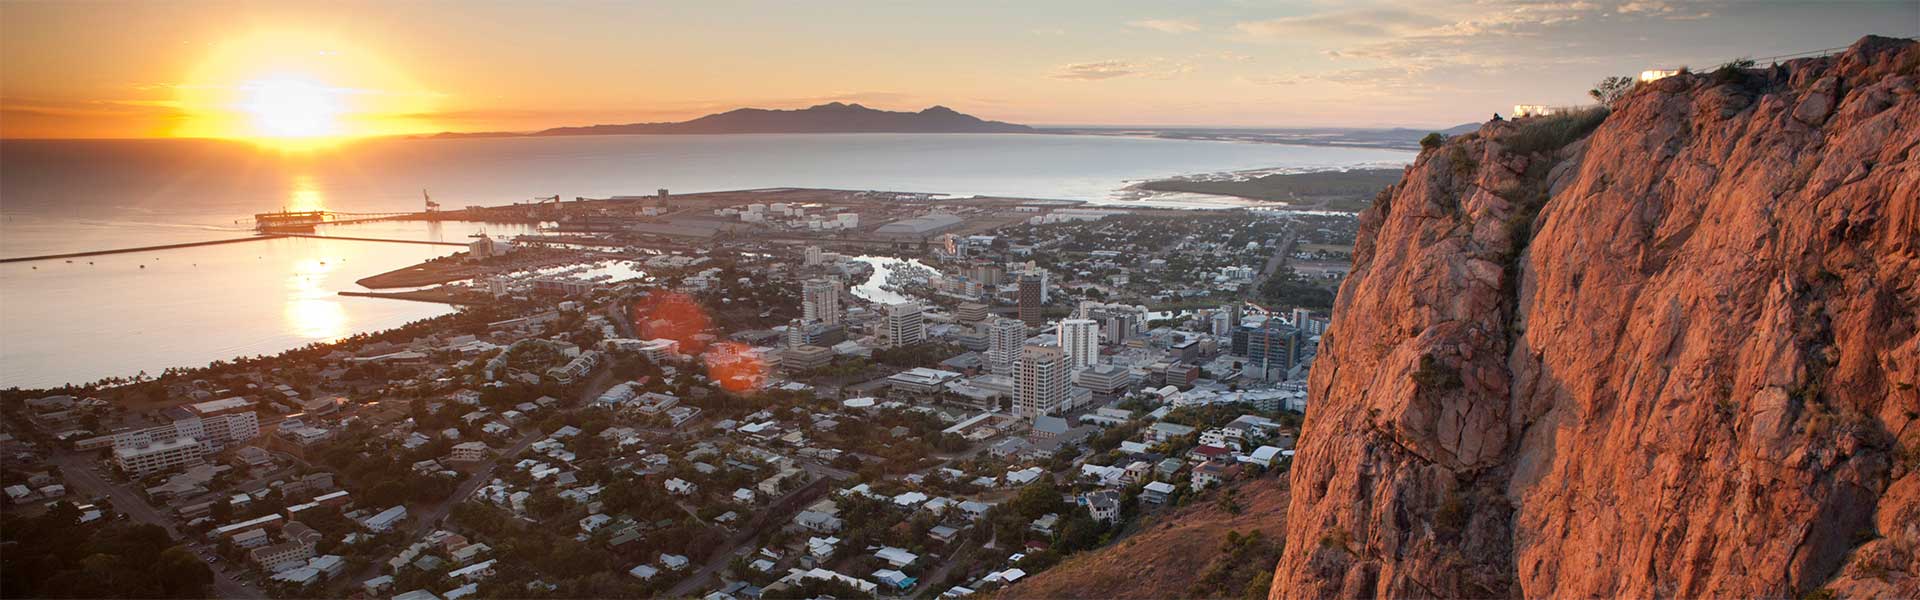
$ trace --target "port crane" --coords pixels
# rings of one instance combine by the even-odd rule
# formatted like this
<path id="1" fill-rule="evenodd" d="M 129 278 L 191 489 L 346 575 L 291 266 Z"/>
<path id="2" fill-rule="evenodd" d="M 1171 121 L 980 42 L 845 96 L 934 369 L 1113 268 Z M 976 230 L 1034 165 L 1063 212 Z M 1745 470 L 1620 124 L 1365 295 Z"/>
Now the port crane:
<path id="1" fill-rule="evenodd" d="M 312 231 L 315 226 L 323 224 L 342 224 L 382 220 L 426 214 L 437 215 L 429 219 L 436 219 L 442 204 L 432 200 L 427 190 L 422 188 L 423 213 L 399 212 L 347 212 L 322 209 L 298 210 L 282 209 L 278 211 L 255 214 L 255 229 L 262 231 Z"/>
<path id="2" fill-rule="evenodd" d="M 557 211 L 561 202 L 559 195 L 550 195 L 552 196 L 536 197 L 532 198 L 528 205 L 528 214 L 533 215 L 543 214 L 549 211 Z"/>

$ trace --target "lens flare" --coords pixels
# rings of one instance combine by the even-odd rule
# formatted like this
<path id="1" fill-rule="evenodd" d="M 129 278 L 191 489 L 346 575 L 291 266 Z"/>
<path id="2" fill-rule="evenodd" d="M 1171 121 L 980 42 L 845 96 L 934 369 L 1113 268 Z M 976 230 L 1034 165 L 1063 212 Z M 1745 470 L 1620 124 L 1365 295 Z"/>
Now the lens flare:
<path id="1" fill-rule="evenodd" d="M 737 342 L 726 341 L 714 344 L 702 357 L 707 369 L 708 377 L 720 385 L 722 389 L 735 394 L 749 394 L 763 389 L 767 378 L 768 370 L 765 362 L 753 348 Z"/>
<path id="2" fill-rule="evenodd" d="M 769 371 L 766 363 L 757 351 L 746 345 L 729 341 L 714 342 L 708 331 L 712 324 L 712 319 L 696 300 L 684 294 L 667 291 L 656 291 L 636 301 L 631 310 L 633 320 L 643 337 L 672 340 L 678 344 L 682 353 L 700 356 L 706 367 L 706 375 L 729 393 L 749 394 L 764 388 Z"/>
<path id="3" fill-rule="evenodd" d="M 643 337 L 654 339 L 668 339 L 677 342 L 682 353 L 694 355 L 703 354 L 707 345 L 707 337 L 702 335 L 711 327 L 711 319 L 697 301 L 684 294 L 665 291 L 656 291 L 636 301 L 633 307 L 633 320 Z"/>

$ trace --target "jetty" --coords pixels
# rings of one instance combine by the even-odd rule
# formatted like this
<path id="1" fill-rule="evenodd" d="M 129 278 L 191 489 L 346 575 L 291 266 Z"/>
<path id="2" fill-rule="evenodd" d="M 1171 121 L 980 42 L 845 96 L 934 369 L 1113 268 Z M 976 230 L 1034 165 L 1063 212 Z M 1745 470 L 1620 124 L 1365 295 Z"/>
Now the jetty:
<path id="1" fill-rule="evenodd" d="M 276 232 L 258 234 L 246 237 L 134 247 L 120 248 L 9 258 L 0 258 L 0 263 L 9 263 L 60 259 L 165 250 L 295 237 L 332 240 L 417 244 L 443 246 L 466 247 L 465 243 L 420 240 L 361 237 Z"/>
<path id="2" fill-rule="evenodd" d="M 163 250 L 244 242 L 281 238 L 286 236 L 280 234 L 262 234 L 247 237 L 227 239 L 145 246 L 65 253 L 22 257 L 0 258 L 0 263 L 7 263 L 46 260 Z"/>

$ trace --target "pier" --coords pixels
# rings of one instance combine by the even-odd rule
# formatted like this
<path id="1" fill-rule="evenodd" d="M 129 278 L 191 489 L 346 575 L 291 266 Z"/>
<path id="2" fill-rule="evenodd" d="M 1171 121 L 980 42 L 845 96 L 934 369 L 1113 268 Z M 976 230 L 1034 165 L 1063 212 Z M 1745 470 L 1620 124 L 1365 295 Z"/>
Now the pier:
<path id="1" fill-rule="evenodd" d="M 415 213 L 410 212 L 360 213 L 332 211 L 323 209 L 296 211 L 283 210 L 255 215 L 256 229 L 265 232 L 285 232 L 312 231 L 317 225 L 328 224 L 335 225 L 423 217 L 433 218 L 437 212 L 437 205 L 429 203 L 427 212 Z"/>
<path id="2" fill-rule="evenodd" d="M 174 249 L 244 242 L 279 238 L 284 236 L 280 234 L 263 234 L 248 237 L 205 241 L 100 250 L 22 257 L 0 258 L 0 263 L 22 262 L 129 253 Z"/>
<path id="3" fill-rule="evenodd" d="M 359 237 L 293 233 L 277 233 L 276 237 L 296 237 L 320 239 L 374 242 L 418 244 L 447 246 L 468 247 L 467 243 L 436 241 Z"/>
<path id="4" fill-rule="evenodd" d="M 277 232 L 259 234 L 247 237 L 191 242 L 53 254 L 21 257 L 0 258 L 0 263 L 10 263 L 73 258 L 117 254 L 145 252 L 285 238 L 293 237 L 350 241 L 417 244 L 442 246 L 467 247 L 466 243 L 418 240 L 375 238 Z"/>

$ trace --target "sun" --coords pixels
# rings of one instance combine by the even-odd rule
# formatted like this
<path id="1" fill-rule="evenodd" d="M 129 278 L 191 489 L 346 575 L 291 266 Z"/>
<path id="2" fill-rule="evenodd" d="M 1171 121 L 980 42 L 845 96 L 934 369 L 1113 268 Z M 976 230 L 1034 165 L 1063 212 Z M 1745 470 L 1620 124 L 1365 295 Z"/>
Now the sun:
<path id="1" fill-rule="evenodd" d="M 246 82 L 241 85 L 243 100 L 238 107 L 251 117 L 252 137 L 275 139 L 309 139 L 335 136 L 341 134 L 339 118 L 346 109 L 342 90 L 315 82 L 294 77 L 276 77 Z"/>
<path id="2" fill-rule="evenodd" d="M 433 93 L 386 60 L 378 49 L 337 34 L 311 31 L 263 30 L 235 37 L 213 46 L 207 56 L 175 84 L 176 102 L 183 117 L 171 131 L 172 136 L 244 140 L 269 149 L 306 151 L 331 147 L 357 138 L 438 131 L 425 115 L 435 114 L 441 95 Z"/>

